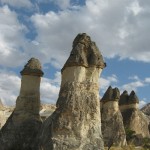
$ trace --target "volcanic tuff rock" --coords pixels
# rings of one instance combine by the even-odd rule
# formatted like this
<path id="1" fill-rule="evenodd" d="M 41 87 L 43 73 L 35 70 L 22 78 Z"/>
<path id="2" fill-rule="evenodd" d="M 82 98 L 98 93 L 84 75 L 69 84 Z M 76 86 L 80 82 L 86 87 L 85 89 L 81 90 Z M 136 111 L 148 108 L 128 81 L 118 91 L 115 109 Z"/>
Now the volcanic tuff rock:
<path id="1" fill-rule="evenodd" d="M 118 89 L 118 88 L 111 89 L 113 88 L 110 86 L 105 93 L 100 102 L 101 102 L 101 106 L 102 130 L 102 134 L 104 139 L 104 143 L 107 147 L 111 142 L 115 145 L 118 146 L 125 146 L 126 144 L 126 138 L 125 131 L 123 123 L 123 119 L 121 113 L 119 109 L 118 102 L 120 97 L 120 93 Z"/>
<path id="2" fill-rule="evenodd" d="M 42 120 L 45 120 L 46 119 L 55 111 L 56 107 L 55 105 L 51 104 L 41 104 L 40 109 L 40 116 Z M 6 106 L 4 107 L 3 105 L 3 109 L 0 109 L 0 129 L 6 122 L 6 121 L 10 116 L 14 110 L 14 106 Z"/>
<path id="3" fill-rule="evenodd" d="M 4 122 L 5 122 L 5 118 L 3 118 L 4 112 L 3 114 L 4 110 L 4 107 L 0 98 L 0 129 L 2 127 Z"/>
<path id="4" fill-rule="evenodd" d="M 99 76 L 102 70 L 105 66 L 105 63 L 103 61 L 102 56 L 99 51 L 94 42 L 91 41 L 90 37 L 84 33 L 77 35 L 73 43 L 73 48 L 71 52 L 70 56 L 62 69 L 62 80 L 59 95 L 56 106 L 57 107 L 53 114 L 45 121 L 39 134 L 39 137 L 37 141 L 36 145 L 38 145 L 40 150 L 100 150 L 104 150 L 103 143 L 101 132 L 100 108 L 99 97 L 99 87 L 98 82 Z"/>
<path id="5" fill-rule="evenodd" d="M 35 59 L 36 58 L 31 58 L 25 66 L 23 70 L 24 71 L 21 71 L 22 78 L 21 83 L 21 88 L 20 93 L 16 101 L 16 107 L 8 119 L 6 123 L 2 128 L 0 134 L 0 144 L 1 150 L 31 150 L 33 140 L 37 134 L 37 133 L 40 128 L 42 122 L 41 121 L 39 113 L 40 107 L 40 94 L 39 90 L 40 86 L 40 79 L 43 74 L 39 60 Z"/>
<path id="6" fill-rule="evenodd" d="M 51 104 L 41 104 L 40 111 L 40 115 L 42 120 L 44 121 L 46 119 L 55 111 L 56 107 L 55 105 Z"/>
<path id="7" fill-rule="evenodd" d="M 142 108 L 141 109 L 142 112 L 147 115 L 150 116 L 150 103 L 149 103 Z"/>
<path id="8" fill-rule="evenodd" d="M 3 110 L 4 107 L 0 98 L 0 110 Z"/>
<path id="9" fill-rule="evenodd" d="M 141 134 L 142 136 L 143 137 L 150 137 L 149 131 L 148 127 L 149 129 L 149 120 L 145 114 L 139 110 L 138 105 L 139 101 L 137 96 L 136 95 L 134 91 L 131 92 L 129 96 L 126 91 L 121 95 L 119 104 L 120 108 L 123 118 L 123 120 L 125 128 L 127 128 L 136 132 L 134 133 L 138 135 Z"/>

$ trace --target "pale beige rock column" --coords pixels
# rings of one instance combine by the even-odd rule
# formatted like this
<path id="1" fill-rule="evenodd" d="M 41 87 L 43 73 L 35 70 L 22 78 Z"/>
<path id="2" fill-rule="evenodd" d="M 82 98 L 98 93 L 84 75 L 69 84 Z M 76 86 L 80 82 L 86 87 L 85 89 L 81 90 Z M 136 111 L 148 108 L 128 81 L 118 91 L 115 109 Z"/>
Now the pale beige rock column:
<path id="1" fill-rule="evenodd" d="M 150 137 L 149 128 L 149 120 L 145 114 L 141 111 L 139 109 L 139 100 L 135 92 L 133 91 L 131 91 L 130 95 L 126 92 L 128 91 L 124 91 L 121 95 L 119 103 L 119 105 L 123 118 L 123 120 L 125 128 L 129 129 L 136 132 L 134 133 L 142 137 Z"/>
<path id="2" fill-rule="evenodd" d="M 108 145 L 112 144 L 116 146 L 123 146 L 127 145 L 126 140 L 126 135 L 123 123 L 123 119 L 120 111 L 119 108 L 118 102 L 120 98 L 120 93 L 118 88 L 114 88 L 114 89 L 110 86 L 105 93 L 100 102 L 101 102 L 101 107 L 102 125 L 102 132 L 105 146 L 110 146 Z"/>
<path id="3" fill-rule="evenodd" d="M 3 109 L 5 109 L 2 103 L 1 98 L 0 100 L 0 128 L 1 128 L 6 120 L 5 117 L 5 110 Z"/>
<path id="4" fill-rule="evenodd" d="M 20 93 L 17 99 L 16 103 L 16 107 L 14 113 L 14 114 L 18 114 L 13 118 L 16 123 L 17 123 L 26 119 L 34 117 L 35 120 L 35 117 L 38 121 L 40 118 L 39 112 L 40 110 L 40 86 L 41 78 L 43 75 L 43 73 L 41 69 L 41 65 L 38 59 L 32 58 L 31 58 L 25 66 L 24 69 L 20 72 L 22 76 L 21 82 L 21 86 Z"/>
<path id="5" fill-rule="evenodd" d="M 32 58 L 31 58 L 25 66 L 23 70 L 21 72 L 22 77 L 21 82 L 21 86 L 20 93 L 16 101 L 16 107 L 11 115 L 8 119 L 6 123 L 1 130 L 0 135 L 0 144 L 1 150 L 35 150 L 35 149 L 32 145 L 35 138 L 42 124 L 39 113 L 40 107 L 40 84 L 41 76 L 43 76 L 43 73 L 41 69 L 41 65 L 38 59 Z"/>
<path id="6" fill-rule="evenodd" d="M 104 149 L 102 136 L 101 131 L 101 127 L 99 93 L 99 83 L 98 81 L 102 70 L 105 66 L 102 56 L 97 48 L 95 43 L 91 41 L 90 37 L 84 33 L 82 34 L 78 34 L 73 43 L 73 48 L 69 57 L 62 69 L 62 79 L 60 91 L 58 100 L 56 105 L 57 107 L 55 112 L 44 122 L 41 133 L 40 138 L 40 145 L 41 149 L 46 150 L 102 150 Z"/>

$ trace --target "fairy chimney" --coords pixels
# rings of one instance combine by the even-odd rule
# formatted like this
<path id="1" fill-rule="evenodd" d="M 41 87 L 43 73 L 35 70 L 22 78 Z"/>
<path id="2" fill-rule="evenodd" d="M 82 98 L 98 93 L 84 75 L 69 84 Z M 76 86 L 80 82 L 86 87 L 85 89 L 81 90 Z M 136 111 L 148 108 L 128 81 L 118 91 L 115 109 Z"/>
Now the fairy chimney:
<path id="1" fill-rule="evenodd" d="M 57 107 L 53 114 L 45 121 L 42 127 L 39 138 L 39 147 L 43 150 L 78 150 L 94 150 L 98 149 L 102 150 L 104 149 L 101 131 L 101 127 L 99 95 L 99 87 L 98 80 L 102 70 L 105 66 L 103 58 L 96 45 L 87 34 L 83 33 L 84 34 L 78 34 L 73 43 L 73 47 L 71 53 L 62 70 L 62 78 L 60 91 L 56 106 Z"/>
<path id="2" fill-rule="evenodd" d="M 125 131 L 123 123 L 123 119 L 120 111 L 119 108 L 118 102 L 120 98 L 120 93 L 118 88 L 114 88 L 114 90 L 110 85 L 109 87 L 102 98 L 100 102 L 101 102 L 101 107 L 102 125 L 102 135 L 103 133 L 104 142 L 105 146 L 108 146 L 111 142 L 116 146 L 124 146 L 128 143 L 126 143 L 126 138 Z"/>
<path id="3" fill-rule="evenodd" d="M 124 91 L 121 96 L 119 102 L 119 106 L 123 117 L 123 121 L 125 128 L 135 131 L 135 134 L 138 135 L 142 135 L 142 137 L 150 137 L 149 128 L 149 120 L 145 114 L 141 111 L 140 111 L 138 106 L 139 102 L 139 100 L 135 92 L 133 91 L 131 91 L 130 95 L 126 92 L 128 91 Z"/>
<path id="4" fill-rule="evenodd" d="M 123 111 L 127 109 L 138 109 L 139 107 L 139 100 L 134 91 L 131 91 L 130 96 L 126 90 L 121 94 L 119 102 L 119 107 L 121 111 Z"/>
<path id="5" fill-rule="evenodd" d="M 0 144 L 1 150 L 13 150 L 11 149 L 20 150 L 29 150 L 31 149 L 33 140 L 37 134 L 37 133 L 40 128 L 42 122 L 41 121 L 39 113 L 40 107 L 40 82 L 41 78 L 43 75 L 43 73 L 41 69 L 41 65 L 38 59 L 32 58 L 31 58 L 25 66 L 23 70 L 21 72 L 22 77 L 21 82 L 21 86 L 20 93 L 16 101 L 16 106 L 13 112 L 8 119 L 4 126 L 2 127 L 0 137 Z"/>

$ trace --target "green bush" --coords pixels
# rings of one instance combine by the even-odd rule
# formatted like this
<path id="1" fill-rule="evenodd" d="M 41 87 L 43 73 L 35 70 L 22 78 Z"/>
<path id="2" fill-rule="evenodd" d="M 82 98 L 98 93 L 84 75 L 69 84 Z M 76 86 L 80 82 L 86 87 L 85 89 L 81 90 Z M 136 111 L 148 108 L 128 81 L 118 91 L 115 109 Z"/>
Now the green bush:
<path id="1" fill-rule="evenodd" d="M 131 140 L 134 136 L 135 135 L 135 131 L 132 130 L 128 128 L 125 128 L 126 136 L 127 141 Z"/>
<path id="2" fill-rule="evenodd" d="M 144 139 L 143 137 L 143 147 L 147 149 L 150 149 L 150 138 L 145 137 Z"/>

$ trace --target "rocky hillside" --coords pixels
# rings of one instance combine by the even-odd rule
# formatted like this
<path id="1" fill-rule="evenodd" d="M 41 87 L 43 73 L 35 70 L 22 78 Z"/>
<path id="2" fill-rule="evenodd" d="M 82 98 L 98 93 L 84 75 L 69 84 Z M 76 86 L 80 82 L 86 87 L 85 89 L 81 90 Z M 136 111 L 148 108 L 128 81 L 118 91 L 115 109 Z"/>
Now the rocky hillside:
<path id="1" fill-rule="evenodd" d="M 0 107 L 0 129 L 6 122 L 6 121 L 13 111 L 15 107 L 16 106 L 6 106 L 0 105 L 4 107 Z M 51 104 L 41 104 L 40 111 L 40 115 L 43 121 L 49 117 L 47 116 L 50 116 L 54 111 L 56 107 L 55 105 Z"/>
<path id="2" fill-rule="evenodd" d="M 142 112 L 149 116 L 150 116 L 150 103 L 149 103 L 142 108 L 141 109 Z"/>

